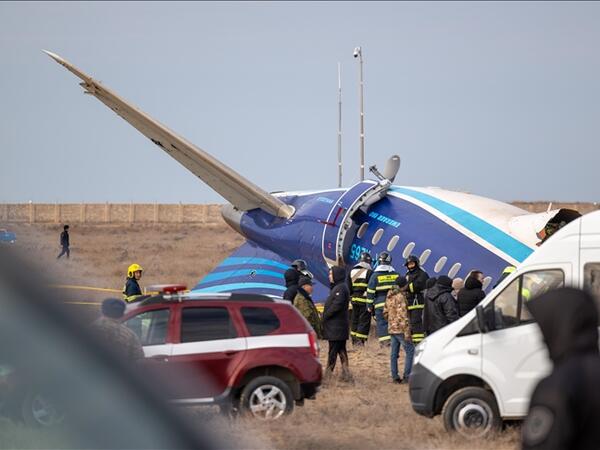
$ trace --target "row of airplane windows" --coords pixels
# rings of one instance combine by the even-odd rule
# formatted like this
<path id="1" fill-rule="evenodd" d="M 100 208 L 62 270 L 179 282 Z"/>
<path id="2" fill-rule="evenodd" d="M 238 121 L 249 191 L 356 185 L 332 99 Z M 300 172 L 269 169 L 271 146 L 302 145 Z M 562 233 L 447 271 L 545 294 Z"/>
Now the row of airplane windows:
<path id="1" fill-rule="evenodd" d="M 447 256 L 441 256 L 434 266 L 434 271 L 437 275 L 442 271 L 448 260 Z M 372 246 L 378 244 L 383 236 L 384 230 L 383 228 L 378 228 L 371 239 Z M 454 278 L 460 270 L 462 266 L 462 264 L 458 262 L 451 266 L 447 274 L 450 278 Z M 392 252 L 398 244 L 400 238 L 398 235 L 394 235 L 387 244 L 387 251 Z M 404 249 L 402 253 L 402 257 L 406 258 L 412 253 L 416 245 L 414 242 L 409 242 Z M 421 265 L 424 265 L 431 255 L 431 250 L 426 248 L 419 257 Z M 359 228 L 357 232 L 357 237 L 362 238 L 366 233 L 369 223 L 365 221 Z M 483 288 L 485 291 L 492 281 L 492 277 L 486 276 L 483 282 Z"/>

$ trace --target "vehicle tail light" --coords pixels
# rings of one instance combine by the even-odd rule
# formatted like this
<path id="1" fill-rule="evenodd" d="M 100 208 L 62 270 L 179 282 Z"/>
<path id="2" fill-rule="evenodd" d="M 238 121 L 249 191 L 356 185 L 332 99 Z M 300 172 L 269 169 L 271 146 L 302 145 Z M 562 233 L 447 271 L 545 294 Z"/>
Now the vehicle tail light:
<path id="1" fill-rule="evenodd" d="M 318 357 L 319 355 L 319 347 L 317 338 L 316 333 L 312 330 L 308 333 L 309 339 L 309 343 L 311 351 L 311 353 L 314 357 Z"/>

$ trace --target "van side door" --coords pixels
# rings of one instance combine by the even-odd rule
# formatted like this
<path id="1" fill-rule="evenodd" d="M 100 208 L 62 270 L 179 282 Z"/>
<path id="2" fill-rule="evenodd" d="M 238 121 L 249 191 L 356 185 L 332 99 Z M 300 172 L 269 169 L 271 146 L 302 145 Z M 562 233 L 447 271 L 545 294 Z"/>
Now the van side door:
<path id="1" fill-rule="evenodd" d="M 571 263 L 555 264 L 552 268 L 533 270 L 525 273 L 516 278 L 484 308 L 484 316 L 489 331 L 483 334 L 482 343 L 482 370 L 484 377 L 492 386 L 497 395 L 499 409 L 503 418 L 518 418 L 526 415 L 531 395 L 538 381 L 551 370 L 551 364 L 541 332 L 525 306 L 527 301 L 547 291 L 564 286 L 566 276 L 570 279 L 571 271 Z"/>

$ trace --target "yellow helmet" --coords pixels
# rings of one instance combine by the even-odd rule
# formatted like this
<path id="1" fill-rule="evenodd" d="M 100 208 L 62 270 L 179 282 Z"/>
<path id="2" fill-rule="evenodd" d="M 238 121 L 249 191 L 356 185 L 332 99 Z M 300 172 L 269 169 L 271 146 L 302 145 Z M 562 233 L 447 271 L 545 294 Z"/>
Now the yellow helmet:
<path id="1" fill-rule="evenodd" d="M 127 277 L 129 278 L 133 278 L 134 274 L 134 272 L 139 271 L 143 271 L 143 269 L 139 264 L 135 263 L 129 266 L 127 270 Z"/>

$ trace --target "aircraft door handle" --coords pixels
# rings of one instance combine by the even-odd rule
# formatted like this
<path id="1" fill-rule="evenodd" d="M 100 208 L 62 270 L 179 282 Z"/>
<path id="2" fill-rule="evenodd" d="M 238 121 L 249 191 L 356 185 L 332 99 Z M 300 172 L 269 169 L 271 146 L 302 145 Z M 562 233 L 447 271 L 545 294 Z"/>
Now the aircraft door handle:
<path id="1" fill-rule="evenodd" d="M 470 355 L 478 355 L 479 351 L 478 349 L 468 349 L 467 352 Z"/>

